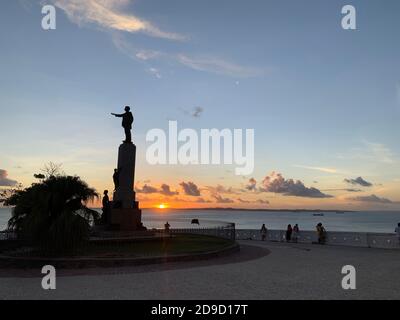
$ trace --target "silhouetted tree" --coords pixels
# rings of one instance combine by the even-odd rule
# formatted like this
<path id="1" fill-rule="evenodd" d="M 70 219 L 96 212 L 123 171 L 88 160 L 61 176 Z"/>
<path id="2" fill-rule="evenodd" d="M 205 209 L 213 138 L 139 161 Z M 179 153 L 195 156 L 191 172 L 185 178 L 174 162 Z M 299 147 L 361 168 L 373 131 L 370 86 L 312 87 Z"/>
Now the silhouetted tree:
<path id="1" fill-rule="evenodd" d="M 98 197 L 95 189 L 91 188 L 77 176 L 51 175 L 41 182 L 33 184 L 29 187 L 15 192 L 5 200 L 4 204 L 10 206 L 15 206 L 12 211 L 12 216 L 8 223 L 9 229 L 17 232 L 19 236 L 28 238 L 41 247 L 63 252 L 71 250 L 78 247 L 81 242 L 89 238 L 90 224 L 90 220 L 99 218 L 98 212 L 87 207 L 86 204 Z"/>
<path id="2" fill-rule="evenodd" d="M 43 174 L 38 174 L 38 176 L 40 175 L 44 175 L 46 179 L 47 178 L 54 176 L 65 176 L 65 174 L 62 170 L 62 164 L 60 163 L 56 163 L 50 162 L 46 164 L 45 164 L 43 168 L 41 170 Z"/>
<path id="3" fill-rule="evenodd" d="M 0 204 L 4 204 L 9 198 L 17 192 L 22 190 L 23 186 L 21 183 L 18 183 L 17 185 L 12 188 L 5 189 L 1 189 L 0 192 Z"/>

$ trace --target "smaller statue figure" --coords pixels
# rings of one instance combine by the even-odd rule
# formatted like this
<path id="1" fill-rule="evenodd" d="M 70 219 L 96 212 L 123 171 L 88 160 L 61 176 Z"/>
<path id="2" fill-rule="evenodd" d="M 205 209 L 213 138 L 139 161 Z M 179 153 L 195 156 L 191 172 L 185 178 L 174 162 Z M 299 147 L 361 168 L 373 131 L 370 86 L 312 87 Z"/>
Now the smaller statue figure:
<path id="1" fill-rule="evenodd" d="M 115 189 L 116 191 L 119 186 L 119 179 L 120 171 L 122 170 L 118 169 L 114 169 L 113 179 L 114 185 L 114 189 L 115 187 L 114 191 Z"/>

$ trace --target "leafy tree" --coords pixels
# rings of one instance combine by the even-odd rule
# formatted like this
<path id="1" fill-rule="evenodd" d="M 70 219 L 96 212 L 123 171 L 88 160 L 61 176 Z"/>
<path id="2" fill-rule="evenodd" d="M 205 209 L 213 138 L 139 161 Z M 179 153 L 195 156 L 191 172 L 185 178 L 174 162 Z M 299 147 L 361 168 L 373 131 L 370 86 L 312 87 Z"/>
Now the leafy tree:
<path id="1" fill-rule="evenodd" d="M 8 206 L 14 206 L 11 218 L 8 223 L 9 229 L 17 232 L 18 236 L 29 239 L 42 248 L 58 252 L 65 252 L 70 251 L 76 248 L 89 237 L 90 225 L 91 220 L 97 220 L 99 216 L 98 212 L 87 207 L 86 204 L 98 197 L 97 192 L 78 177 L 77 176 L 55 175 L 50 175 L 45 179 L 22 190 L 18 190 L 5 200 L 4 204 Z"/>

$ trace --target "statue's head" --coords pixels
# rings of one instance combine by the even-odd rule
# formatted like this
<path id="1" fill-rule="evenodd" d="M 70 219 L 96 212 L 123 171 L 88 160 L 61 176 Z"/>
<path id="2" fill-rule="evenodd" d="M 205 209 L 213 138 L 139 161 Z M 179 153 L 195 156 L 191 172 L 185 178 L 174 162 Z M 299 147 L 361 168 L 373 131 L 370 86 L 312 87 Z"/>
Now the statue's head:
<path id="1" fill-rule="evenodd" d="M 104 195 L 107 195 L 108 194 L 108 190 L 104 190 Z"/>
<path id="2" fill-rule="evenodd" d="M 130 107 L 129 106 L 125 106 L 125 111 L 128 112 L 130 111 Z"/>

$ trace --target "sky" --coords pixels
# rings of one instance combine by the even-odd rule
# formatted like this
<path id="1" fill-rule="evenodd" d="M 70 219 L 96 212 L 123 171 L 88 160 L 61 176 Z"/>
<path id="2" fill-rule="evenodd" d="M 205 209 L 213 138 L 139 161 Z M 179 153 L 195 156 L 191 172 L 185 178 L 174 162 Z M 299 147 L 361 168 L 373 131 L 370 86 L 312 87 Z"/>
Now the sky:
<path id="1" fill-rule="evenodd" d="M 111 112 L 121 113 L 125 105 L 131 105 L 135 117 L 133 135 L 137 150 L 135 190 L 142 207 L 165 206 L 174 207 L 298 208 L 362 210 L 400 210 L 400 147 L 398 142 L 400 110 L 400 44 L 398 37 L 400 26 L 400 1 L 279 0 L 88 0 L 83 2 L 76 0 L 4 0 L 0 6 L 0 188 L 9 188 L 18 183 L 28 186 L 36 180 L 32 177 L 48 162 L 59 163 L 67 174 L 78 175 L 96 190 L 113 189 L 112 175 L 123 134 L 119 119 L 110 116 Z M 255 129 L 255 170 L 250 176 L 237 176 L 234 171 L 235 165 L 150 165 L 146 159 L 146 134 L 153 128 L 168 129 L 168 120 L 176 120 L 179 128 Z M 342 6 L 352 4 L 357 11 L 357 30 L 344 30 L 341 26 Z M 56 30 L 43 30 L 41 9 L 46 3 L 56 7 Z"/>

